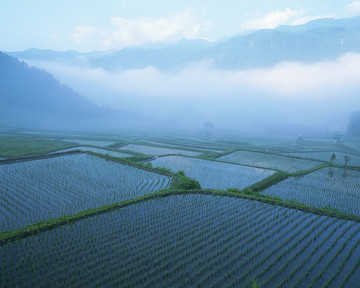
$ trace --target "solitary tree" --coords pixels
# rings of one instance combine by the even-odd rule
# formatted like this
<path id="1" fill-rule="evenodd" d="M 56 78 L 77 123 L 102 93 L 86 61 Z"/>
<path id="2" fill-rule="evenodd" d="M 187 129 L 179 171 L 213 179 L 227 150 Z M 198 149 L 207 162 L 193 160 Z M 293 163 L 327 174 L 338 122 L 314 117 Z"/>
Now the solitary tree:
<path id="1" fill-rule="evenodd" d="M 352 159 L 347 155 L 345 155 L 344 158 L 345 163 L 344 164 L 344 173 L 343 177 L 346 177 L 346 170 L 348 162 Z"/>
<path id="2" fill-rule="evenodd" d="M 330 162 L 333 163 L 335 161 L 336 157 L 335 153 L 332 153 L 331 157 L 330 158 Z"/>
<path id="3" fill-rule="evenodd" d="M 331 157 L 330 155 L 330 161 L 332 165 L 334 161 L 335 161 L 336 157 L 335 153 L 332 153 Z M 334 174 L 334 173 L 331 166 L 329 168 L 329 174 L 330 178 L 332 178 Z"/>

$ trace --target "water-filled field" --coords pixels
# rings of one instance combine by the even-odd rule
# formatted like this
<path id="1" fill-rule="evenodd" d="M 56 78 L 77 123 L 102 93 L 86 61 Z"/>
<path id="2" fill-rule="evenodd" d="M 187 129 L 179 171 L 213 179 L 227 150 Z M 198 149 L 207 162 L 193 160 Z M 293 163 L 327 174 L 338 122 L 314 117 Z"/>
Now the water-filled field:
<path id="1" fill-rule="evenodd" d="M 229 154 L 219 158 L 218 160 L 236 163 L 240 164 L 257 166 L 266 168 L 282 170 L 288 172 L 294 172 L 309 169 L 316 166 L 320 164 L 319 162 L 307 160 L 299 159 L 266 153 L 246 151 L 236 151 L 236 152 Z"/>
<path id="2" fill-rule="evenodd" d="M 105 160 L 97 157 L 84 154 L 79 154 L 5 165 L 0 165 L 0 210 L 1 214 L 0 223 L 1 231 L 14 229 L 48 219 L 58 217 L 64 214 L 70 215 L 91 208 L 95 208 L 102 205 L 134 198 L 145 194 L 154 192 L 170 185 L 170 177 L 165 176 Z"/>
<path id="3" fill-rule="evenodd" d="M 224 197 L 189 195 L 171 197 L 144 202 L 88 219 L 12 243 L 0 246 L 0 257 L 7 260 L 0 270 L 0 287 L 55 287 L 60 285 L 64 287 L 249 287 L 254 279 L 263 287 L 359 287 L 358 277 L 360 273 L 360 223 L 321 216 L 247 200 Z"/>
<path id="4" fill-rule="evenodd" d="M 338 168 L 324 168 L 301 177 L 290 178 L 261 192 L 265 195 L 279 197 L 288 200 L 294 200 L 310 206 L 319 207 L 324 207 L 329 206 L 342 212 L 355 215 L 360 216 L 360 171 L 347 170 Z"/>
<path id="5" fill-rule="evenodd" d="M 152 161 L 151 162 L 154 167 L 164 167 L 176 172 L 180 170 L 184 171 L 186 176 L 193 178 L 199 181 L 202 188 L 221 189 L 234 188 L 243 189 L 263 179 L 272 175 L 274 171 L 243 166 L 232 164 L 218 162 L 179 156 L 166 156 L 164 157 L 160 157 Z"/>
<path id="6" fill-rule="evenodd" d="M 189 145 L 179 144 L 174 144 L 166 142 L 157 141 L 141 140 L 141 142 L 142 142 L 154 145 L 164 145 L 172 147 L 179 149 L 183 149 L 183 148 L 187 149 L 191 148 L 194 149 L 199 150 L 205 153 L 205 152 L 209 151 L 213 152 L 217 152 L 222 153 L 226 148 L 224 149 L 214 148 L 214 146 L 207 145 L 203 143 L 204 144 L 200 144 L 196 145 L 195 143 L 187 144 Z"/>
<path id="7" fill-rule="evenodd" d="M 330 162 L 332 154 L 335 154 L 335 158 L 332 162 L 340 165 L 344 165 L 345 164 L 344 157 L 347 156 L 351 158 L 351 159 L 347 164 L 347 165 L 356 166 L 360 166 L 360 157 L 346 153 L 338 152 L 299 152 L 297 153 L 286 153 L 286 155 L 299 157 L 302 158 L 307 158 Z"/>
<path id="8" fill-rule="evenodd" d="M 121 150 L 128 150 L 148 155 L 157 156 L 172 154 L 177 154 L 189 156 L 195 156 L 193 157 L 203 154 L 200 152 L 190 151 L 178 149 L 174 149 L 158 147 L 149 146 L 143 145 L 130 144 L 125 146 L 121 147 Z"/>
<path id="9" fill-rule="evenodd" d="M 111 145 L 116 143 L 111 141 L 92 140 L 74 139 L 64 139 L 61 141 L 76 143 L 80 145 L 90 145 L 102 147 L 110 146 Z"/>
<path id="10" fill-rule="evenodd" d="M 87 151 L 96 153 L 107 154 L 110 156 L 115 157 L 129 157 L 133 155 L 128 154 L 123 152 L 110 150 L 92 147 L 82 146 L 78 146 L 72 148 L 56 151 L 56 153 L 63 152 L 67 152 L 77 150 Z"/>

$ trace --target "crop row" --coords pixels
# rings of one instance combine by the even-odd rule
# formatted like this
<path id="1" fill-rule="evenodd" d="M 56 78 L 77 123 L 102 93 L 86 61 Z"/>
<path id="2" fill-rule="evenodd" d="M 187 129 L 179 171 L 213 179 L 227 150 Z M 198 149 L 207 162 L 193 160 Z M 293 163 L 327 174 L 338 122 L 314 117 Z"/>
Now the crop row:
<path id="1" fill-rule="evenodd" d="M 58 217 L 64 214 L 70 215 L 90 208 L 94 208 L 103 205 L 130 199 L 168 187 L 170 183 L 170 177 L 165 176 L 105 160 L 97 157 L 85 154 L 79 154 L 34 161 L 4 165 L 0 165 L 0 196 L 1 230 L 11 230 L 44 220 Z"/>
<path id="2" fill-rule="evenodd" d="M 103 149 L 93 147 L 81 146 L 77 146 L 79 147 L 75 147 L 58 151 L 56 151 L 57 153 L 62 152 L 67 152 L 77 150 L 87 151 L 96 153 L 107 154 L 110 156 L 115 157 L 128 157 L 132 156 L 132 155 L 122 152 Z"/>
<path id="3" fill-rule="evenodd" d="M 115 144 L 115 142 L 107 141 L 96 140 L 92 140 L 74 139 L 64 139 L 61 141 L 76 143 L 82 145 L 89 145 L 103 147 L 109 146 L 113 144 Z"/>
<path id="4" fill-rule="evenodd" d="M 157 156 L 172 154 L 176 154 L 190 156 L 194 156 L 194 157 L 199 155 L 203 153 L 198 152 L 185 150 L 175 149 L 156 147 L 144 145 L 129 144 L 129 145 L 121 147 L 121 150 L 128 150 L 148 155 Z"/>
<path id="5" fill-rule="evenodd" d="M 355 215 L 360 217 L 360 172 L 358 171 L 339 169 L 341 168 L 324 168 L 304 176 L 295 178 L 290 178 L 275 185 L 263 191 L 262 194 L 270 196 L 274 196 L 289 200 L 294 200 L 305 204 L 306 205 L 316 207 L 329 207 L 334 208 L 342 212 Z"/>
<path id="6" fill-rule="evenodd" d="M 306 152 L 290 153 L 286 153 L 286 155 L 294 156 L 304 158 L 316 159 L 318 160 L 336 163 L 340 165 L 344 165 L 345 164 L 344 159 L 345 156 L 349 156 L 351 159 L 348 163 L 348 165 L 355 166 L 360 166 L 360 157 L 343 153 L 341 152 L 328 152 L 322 151 L 320 152 Z M 331 161 L 331 158 L 334 153 L 335 155 L 335 159 Z"/>
<path id="7" fill-rule="evenodd" d="M 222 147 L 215 147 L 211 145 L 208 144 L 210 143 L 204 143 L 198 144 L 194 143 L 182 144 L 174 144 L 172 140 L 171 143 L 170 143 L 166 141 L 162 142 L 163 141 L 156 141 L 142 140 L 140 141 L 151 145 L 164 145 L 175 148 L 180 149 L 187 149 L 191 148 L 195 149 L 199 151 L 207 152 L 208 151 L 217 152 L 221 153 L 224 152 L 224 148 Z"/>
<path id="8" fill-rule="evenodd" d="M 295 172 L 303 170 L 307 170 L 316 166 L 320 163 L 313 161 L 309 160 L 297 159 L 284 156 L 258 152 L 244 151 L 236 151 L 236 152 L 229 154 L 219 158 L 218 160 L 235 163 L 247 165 L 251 165 L 261 167 L 280 170 L 287 172 Z"/>
<path id="9" fill-rule="evenodd" d="M 55 286 L 59 283 L 64 286 L 153 287 L 159 286 L 164 287 L 247 287 L 252 279 L 257 279 L 265 287 L 356 287 L 360 287 L 357 278 L 360 272 L 360 227 L 359 223 L 320 216 L 242 199 L 199 195 L 175 196 L 144 202 L 88 219 L 12 243 L 0 247 L 0 257 L 7 260 L 7 265 L 0 270 L 0 286 L 22 286 L 34 287 Z"/>
<path id="10" fill-rule="evenodd" d="M 180 170 L 184 171 L 186 176 L 198 180 L 202 188 L 220 189 L 235 188 L 242 189 L 247 187 L 272 175 L 274 171 L 255 168 L 225 163 L 178 156 L 166 156 L 164 157 L 160 157 L 152 161 L 151 162 L 154 167 L 164 167 L 176 172 Z"/>

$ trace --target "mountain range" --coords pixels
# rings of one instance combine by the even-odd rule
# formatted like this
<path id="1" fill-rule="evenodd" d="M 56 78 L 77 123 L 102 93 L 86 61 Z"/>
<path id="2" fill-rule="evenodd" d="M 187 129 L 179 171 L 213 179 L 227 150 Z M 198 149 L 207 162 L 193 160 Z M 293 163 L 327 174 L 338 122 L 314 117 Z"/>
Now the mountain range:
<path id="1" fill-rule="evenodd" d="M 331 60 L 349 52 L 360 53 L 360 17 L 340 19 L 318 19 L 302 25 L 292 26 L 280 26 L 275 29 L 266 29 L 257 31 L 247 35 L 239 35 L 216 42 L 211 42 L 204 40 L 183 40 L 175 44 L 163 45 L 156 44 L 138 47 L 131 47 L 111 52 L 101 52 L 81 53 L 74 51 L 58 52 L 50 50 L 33 49 L 17 52 L 8 52 L 9 55 L 26 60 L 57 62 L 74 65 L 84 65 L 95 68 L 102 68 L 108 71 L 145 68 L 151 66 L 161 70 L 168 70 L 179 69 L 192 63 L 208 61 L 217 69 L 236 70 L 269 67 L 283 61 L 290 61 L 310 63 Z"/>
<path id="2" fill-rule="evenodd" d="M 131 113 L 126 113 L 99 106 L 95 104 L 69 87 L 61 83 L 49 73 L 43 70 L 34 67 L 30 67 L 25 63 L 0 51 L 0 126 L 20 126 L 49 128 L 55 126 L 62 129 L 69 128 L 79 128 L 82 126 L 90 126 L 92 122 L 99 123 L 103 121 L 111 123 L 114 118 L 118 119 L 131 117 Z"/>

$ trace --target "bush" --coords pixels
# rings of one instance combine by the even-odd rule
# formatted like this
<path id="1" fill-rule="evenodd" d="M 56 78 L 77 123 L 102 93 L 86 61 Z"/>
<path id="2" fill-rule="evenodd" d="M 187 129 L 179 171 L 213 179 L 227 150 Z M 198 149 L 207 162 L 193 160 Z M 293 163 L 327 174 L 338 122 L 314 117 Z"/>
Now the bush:
<path id="1" fill-rule="evenodd" d="M 187 177 L 182 170 L 176 174 L 175 183 L 173 188 L 175 189 L 184 190 L 200 190 L 201 188 L 201 187 L 198 181 L 194 179 Z"/>

